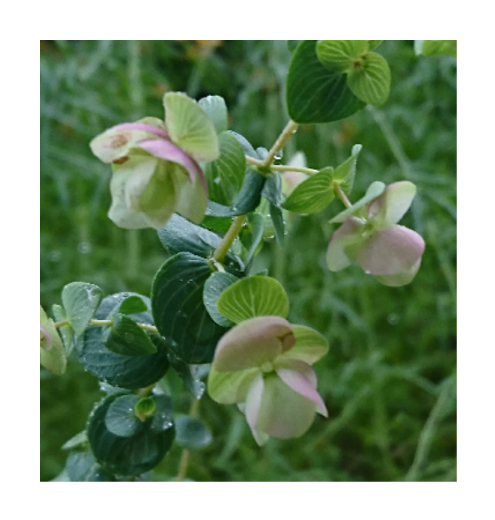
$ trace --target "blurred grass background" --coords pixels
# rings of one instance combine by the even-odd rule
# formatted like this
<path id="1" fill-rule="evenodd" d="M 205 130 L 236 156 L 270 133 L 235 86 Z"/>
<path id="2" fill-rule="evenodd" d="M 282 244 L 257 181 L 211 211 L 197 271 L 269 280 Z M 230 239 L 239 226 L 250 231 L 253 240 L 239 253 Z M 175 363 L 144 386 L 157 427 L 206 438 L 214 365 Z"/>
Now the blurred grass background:
<path id="1" fill-rule="evenodd" d="M 411 286 L 386 288 L 354 266 L 335 274 L 325 268 L 325 251 L 333 230 L 327 221 L 342 208 L 337 200 L 321 213 L 291 220 L 285 250 L 269 241 L 257 260 L 257 267 L 267 267 L 288 291 L 291 303 L 290 321 L 314 327 L 328 338 L 331 353 L 316 365 L 320 391 L 329 409 L 330 419 L 318 418 L 304 437 L 287 441 L 271 440 L 265 448 L 258 448 L 236 406 L 219 406 L 206 396 L 201 400 L 200 415 L 215 435 L 212 445 L 191 455 L 187 477 L 202 481 L 456 481 L 456 377 L 456 60 L 447 56 L 415 57 L 412 41 L 385 41 L 377 50 L 389 60 L 392 72 L 392 92 L 384 108 L 367 109 L 344 121 L 319 125 L 303 125 L 285 149 L 285 158 L 302 149 L 310 167 L 336 166 L 348 156 L 354 143 L 362 144 L 352 201 L 360 197 L 371 181 L 412 180 L 418 187 L 418 197 L 401 223 L 417 230 L 427 242 L 422 268 Z M 108 221 L 110 168 L 93 157 L 88 146 L 90 139 L 111 125 L 149 115 L 163 117 L 161 98 L 166 90 L 180 90 L 197 99 L 210 93 L 225 97 L 231 117 L 231 128 L 247 137 L 254 146 L 270 147 L 287 121 L 283 88 L 290 58 L 285 41 L 67 41 L 41 41 L 41 304 L 48 309 L 60 300 L 61 287 L 74 280 L 95 283 L 107 294 L 127 290 L 148 294 L 153 274 L 167 257 L 153 230 L 125 231 Z M 67 454 L 59 447 L 83 428 L 93 403 L 102 396 L 97 382 L 71 358 L 67 373 L 58 378 L 41 369 L 41 481 L 51 480 L 62 470 Z M 167 480 L 177 474 L 181 450 L 175 446 L 154 473 L 154 480 Z M 191 399 L 185 392 L 175 403 L 178 412 L 187 413 Z"/>

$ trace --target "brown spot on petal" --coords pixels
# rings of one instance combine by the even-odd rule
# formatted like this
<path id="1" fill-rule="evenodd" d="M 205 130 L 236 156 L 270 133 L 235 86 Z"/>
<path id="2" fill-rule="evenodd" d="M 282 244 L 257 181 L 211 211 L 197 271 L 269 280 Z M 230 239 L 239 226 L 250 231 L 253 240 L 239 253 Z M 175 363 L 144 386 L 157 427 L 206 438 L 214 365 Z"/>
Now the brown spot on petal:
<path id="1" fill-rule="evenodd" d="M 289 331 L 284 335 L 279 337 L 282 343 L 282 348 L 284 352 L 288 350 L 293 347 L 296 342 L 296 340 L 293 332 Z"/>
<path id="2" fill-rule="evenodd" d="M 125 135 L 119 134 L 117 135 L 112 137 L 109 144 L 111 148 L 118 148 L 124 146 L 128 143 L 128 139 Z"/>
<path id="3" fill-rule="evenodd" d="M 111 162 L 114 164 L 116 164 L 120 165 L 124 163 L 129 160 L 129 158 L 128 156 L 124 156 L 124 157 L 119 158 Z"/>

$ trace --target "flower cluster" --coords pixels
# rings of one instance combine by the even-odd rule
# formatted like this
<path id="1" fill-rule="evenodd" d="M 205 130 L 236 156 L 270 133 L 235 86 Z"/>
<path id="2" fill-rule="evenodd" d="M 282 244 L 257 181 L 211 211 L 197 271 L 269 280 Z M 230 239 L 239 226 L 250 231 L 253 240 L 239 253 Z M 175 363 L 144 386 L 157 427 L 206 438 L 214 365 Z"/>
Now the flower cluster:
<path id="1" fill-rule="evenodd" d="M 208 200 L 207 182 L 198 162 L 208 162 L 216 159 L 219 154 L 217 135 L 213 124 L 207 115 L 195 101 L 180 93 L 165 94 L 166 121 L 151 117 L 145 118 L 137 122 L 119 124 L 107 130 L 93 139 L 90 144 L 91 150 L 102 161 L 114 165 L 110 187 L 112 202 L 108 217 L 119 227 L 129 229 L 151 228 L 161 229 L 175 212 L 198 224 L 203 218 Z"/>
<path id="2" fill-rule="evenodd" d="M 212 364 L 208 382 L 208 394 L 216 401 L 224 404 L 237 403 L 244 414 L 255 439 L 259 445 L 263 445 L 270 436 L 280 438 L 298 437 L 304 434 L 312 424 L 316 412 L 327 417 L 327 412 L 324 402 L 316 390 L 317 382 L 316 375 L 311 365 L 320 359 L 328 350 L 328 343 L 319 333 L 307 327 L 291 324 L 284 318 L 277 316 L 259 316 L 239 323 L 222 337 L 218 344 Z"/>
<path id="3" fill-rule="evenodd" d="M 346 211 L 342 226 L 334 233 L 328 247 L 327 256 L 327 266 L 332 271 L 338 271 L 355 262 L 368 274 L 373 275 L 380 283 L 390 286 L 400 286 L 410 283 L 418 272 L 425 247 L 424 239 L 413 230 L 397 224 L 409 208 L 416 193 L 416 185 L 407 181 L 399 181 L 391 184 L 377 197 L 372 200 L 363 208 L 357 206 L 355 211 Z"/>

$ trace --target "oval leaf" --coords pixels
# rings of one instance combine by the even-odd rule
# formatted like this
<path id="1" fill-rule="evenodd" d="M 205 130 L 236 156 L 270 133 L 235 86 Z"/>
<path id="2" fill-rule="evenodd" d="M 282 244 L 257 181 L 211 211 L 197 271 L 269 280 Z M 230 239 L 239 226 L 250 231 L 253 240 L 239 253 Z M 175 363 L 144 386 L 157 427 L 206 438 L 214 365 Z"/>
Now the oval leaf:
<path id="1" fill-rule="evenodd" d="M 218 324 L 223 327 L 231 327 L 235 324 L 219 312 L 217 306 L 218 300 L 223 291 L 239 280 L 238 278 L 228 273 L 220 272 L 215 272 L 206 280 L 203 292 L 203 302 L 211 318 Z"/>
<path id="2" fill-rule="evenodd" d="M 328 167 L 311 176 L 296 186 L 289 196 L 283 204 L 283 208 L 296 213 L 307 214 L 320 211 L 329 205 L 334 197 L 334 190 L 332 185 L 333 175 L 334 171 L 332 167 Z"/>
<path id="3" fill-rule="evenodd" d="M 343 191 L 349 194 L 351 192 L 354 182 L 356 168 L 357 158 L 362 148 L 361 144 L 355 144 L 352 149 L 351 156 L 343 163 L 336 168 L 333 177 L 333 181 L 339 184 Z"/>
<path id="4" fill-rule="evenodd" d="M 97 286 L 93 284 L 80 282 L 74 282 L 65 286 L 62 291 L 62 302 L 65 309 L 66 315 L 77 336 L 80 336 L 84 331 L 93 317 L 103 296 L 101 289 Z"/>
<path id="5" fill-rule="evenodd" d="M 387 100 L 390 92 L 391 76 L 389 65 L 383 56 L 373 52 L 369 52 L 363 58 L 348 74 L 348 83 L 349 87 L 356 96 L 365 102 L 377 106 L 382 106 Z"/>
<path id="6" fill-rule="evenodd" d="M 117 397 L 110 405 L 107 410 L 105 417 L 105 425 L 108 430 L 115 435 L 121 437 L 130 437 L 136 434 L 143 426 L 143 424 L 134 413 L 134 409 L 140 398 L 136 395 L 132 394 Z"/>
<path id="7" fill-rule="evenodd" d="M 296 123 L 321 123 L 334 121 L 348 117 L 365 106 L 351 91 L 347 85 L 345 75 L 340 72 L 327 69 L 318 59 L 316 52 L 316 40 L 305 40 L 300 43 L 294 52 L 290 66 L 287 81 L 286 99 L 289 115 Z"/>
<path id="8" fill-rule="evenodd" d="M 156 353 L 157 349 L 150 339 L 146 332 L 131 318 L 121 313 L 116 313 L 113 317 L 113 322 L 110 330 L 105 342 L 105 346 L 112 352 L 129 356 L 141 356 Z"/>
<path id="9" fill-rule="evenodd" d="M 263 276 L 252 276 L 240 280 L 232 285 L 223 292 L 218 300 L 218 310 L 226 317 L 235 323 L 239 323 L 254 317 L 270 315 L 287 318 L 289 310 L 289 301 L 286 292 L 280 283 L 276 280 L 272 278 Z"/>
<path id="10" fill-rule="evenodd" d="M 122 301 L 119 308 L 119 312 L 126 315 L 144 312 L 148 310 L 146 303 L 138 296 L 129 296 Z"/>
<path id="11" fill-rule="evenodd" d="M 165 227 L 158 231 L 158 236 L 161 242 L 168 252 L 173 255 L 177 253 L 186 252 L 205 258 L 210 258 L 216 248 L 220 243 L 222 239 L 216 234 L 202 227 L 192 223 L 186 219 L 178 215 L 173 215 Z M 223 264 L 226 268 L 235 272 L 239 272 L 243 267 L 242 262 L 236 256 L 229 252 L 224 259 Z"/>
<path id="12" fill-rule="evenodd" d="M 167 354 L 168 350 L 165 342 L 156 335 L 149 336 L 157 348 L 157 353 L 143 356 L 128 356 L 109 351 L 105 345 L 106 336 L 108 332 L 105 327 L 89 327 L 76 345 L 79 359 L 84 368 L 99 379 L 113 386 L 131 389 L 136 389 L 146 387 L 156 382 L 167 372 L 169 365 Z M 95 315 L 96 319 L 109 320 L 118 310 L 122 302 L 133 293 L 119 293 L 104 298 Z M 151 312 L 147 312 L 129 315 L 139 323 L 152 324 Z M 138 295 L 146 304 L 149 309 L 149 299 L 143 296 Z"/>
<path id="13" fill-rule="evenodd" d="M 207 260 L 189 253 L 179 253 L 165 262 L 157 273 L 153 282 L 151 296 L 151 302 L 154 321 L 161 335 L 165 337 L 171 348 L 178 357 L 188 363 L 198 364 L 211 362 L 217 342 L 226 330 L 212 320 L 203 303 L 203 291 L 204 285 L 211 273 Z"/>
<path id="14" fill-rule="evenodd" d="M 97 404 L 90 416 L 87 428 L 89 444 L 96 459 L 103 468 L 112 473 L 125 476 L 136 476 L 150 470 L 158 464 L 169 450 L 175 437 L 175 429 L 171 427 L 161 431 L 155 431 L 152 427 L 153 421 L 148 419 L 135 434 L 128 437 L 117 436 L 109 430 L 105 420 L 110 407 L 119 396 L 110 395 Z"/>
<path id="15" fill-rule="evenodd" d="M 198 101 L 199 106 L 203 109 L 212 121 L 218 134 L 220 134 L 228 129 L 228 113 L 225 101 L 221 96 L 215 95 L 210 95 L 203 98 Z"/>
<path id="16" fill-rule="evenodd" d="M 224 132 L 219 135 L 220 155 L 218 159 L 206 165 L 205 172 L 208 185 L 208 193 L 211 200 L 224 205 L 229 205 L 233 203 L 243 184 L 245 174 L 246 166 L 245 156 L 242 147 L 234 136 L 228 132 Z"/>
<path id="17" fill-rule="evenodd" d="M 319 40 L 316 46 L 316 52 L 319 60 L 324 66 L 330 70 L 335 70 L 341 72 L 348 72 L 351 68 L 355 60 L 359 58 L 368 51 L 369 45 L 367 40 Z"/>

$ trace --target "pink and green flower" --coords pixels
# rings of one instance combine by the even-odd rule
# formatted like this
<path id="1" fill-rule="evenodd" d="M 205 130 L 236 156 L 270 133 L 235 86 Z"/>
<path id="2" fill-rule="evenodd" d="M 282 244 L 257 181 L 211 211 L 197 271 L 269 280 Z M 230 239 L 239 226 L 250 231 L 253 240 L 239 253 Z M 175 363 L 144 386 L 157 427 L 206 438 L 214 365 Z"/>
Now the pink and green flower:
<path id="1" fill-rule="evenodd" d="M 212 364 L 208 382 L 208 392 L 215 401 L 225 404 L 237 403 L 246 418 L 255 439 L 259 445 L 265 444 L 269 437 L 285 438 L 298 437 L 304 434 L 314 421 L 315 413 L 328 417 L 326 406 L 317 391 L 317 377 L 311 365 L 323 357 L 328 350 L 328 343 L 320 334 L 308 327 L 290 324 L 286 319 L 279 316 L 258 316 L 239 323 L 222 337 L 218 344 Z"/>
<path id="2" fill-rule="evenodd" d="M 207 182 L 199 163 L 214 161 L 219 155 L 218 139 L 214 125 L 206 113 L 195 101 L 180 93 L 167 93 L 163 99 L 166 113 L 165 121 L 149 117 L 136 122 L 120 124 L 107 130 L 93 139 L 90 144 L 93 153 L 102 161 L 114 165 L 110 188 L 112 199 L 109 217 L 117 226 L 128 229 L 150 228 L 161 229 L 175 212 L 198 224 L 203 218 L 208 200 Z"/>
<path id="3" fill-rule="evenodd" d="M 416 193 L 416 186 L 407 180 L 390 184 L 386 189 L 382 183 L 372 183 L 366 196 L 361 200 L 366 204 L 357 203 L 335 217 L 331 222 L 342 222 L 343 224 L 333 235 L 328 247 L 326 260 L 328 268 L 332 271 L 339 271 L 355 262 L 367 273 L 374 276 L 380 283 L 390 286 L 401 286 L 410 283 L 418 272 L 425 247 L 424 239 L 416 232 L 406 227 L 397 224 L 410 207 Z M 374 191 L 379 193 L 376 197 L 370 196 Z"/>

